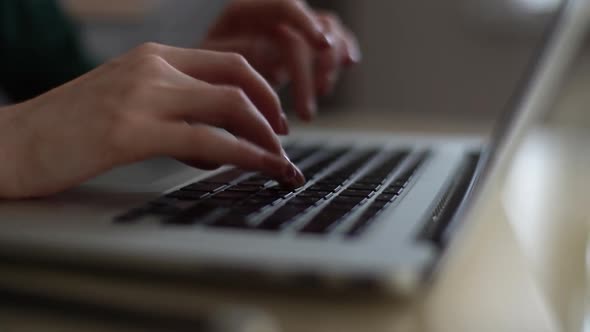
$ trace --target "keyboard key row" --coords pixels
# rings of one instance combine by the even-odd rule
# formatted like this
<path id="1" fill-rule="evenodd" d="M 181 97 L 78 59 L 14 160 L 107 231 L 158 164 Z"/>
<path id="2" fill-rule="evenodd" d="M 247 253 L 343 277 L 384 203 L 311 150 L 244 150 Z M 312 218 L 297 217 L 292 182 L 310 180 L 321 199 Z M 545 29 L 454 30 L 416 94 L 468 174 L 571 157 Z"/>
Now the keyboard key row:
<path id="1" fill-rule="evenodd" d="M 189 185 L 145 205 L 141 207 L 133 209 L 122 215 L 116 217 L 115 222 L 125 223 L 137 221 L 147 216 L 166 217 L 168 223 L 177 214 L 180 221 L 185 223 L 187 219 L 196 219 L 180 215 L 195 211 L 188 208 L 199 203 L 217 193 L 222 191 L 231 193 L 215 197 L 226 200 L 245 198 L 250 196 L 262 190 L 264 185 L 271 179 L 257 175 L 249 178 L 237 184 L 236 181 L 248 173 L 238 169 L 231 169 L 224 172 L 217 174 L 198 182 Z M 321 148 L 317 146 L 307 147 L 302 147 L 288 146 L 285 149 L 290 158 L 294 162 L 298 162 L 303 160 L 313 154 L 318 152 Z M 203 209 L 209 206 L 202 205 L 199 209 Z M 224 201 L 221 205 L 227 205 L 228 201 Z M 242 192 L 243 196 L 235 193 Z M 201 212 L 196 214 L 200 216 Z"/>
<path id="2" fill-rule="evenodd" d="M 262 230 L 279 230 L 293 223 L 296 218 L 310 208 L 323 200 L 328 199 L 334 194 L 333 190 L 322 190 L 321 183 L 326 179 L 319 179 L 314 189 L 310 191 L 306 190 L 297 194 L 287 202 L 285 206 L 281 207 L 270 216 L 261 222 L 258 228 Z M 329 178 L 335 175 L 342 179 L 338 182 L 329 183 L 330 188 L 338 189 L 341 185 L 357 172 L 361 167 L 367 163 L 380 152 L 377 150 L 368 150 L 359 154 L 325 178 Z"/>
<path id="3" fill-rule="evenodd" d="M 228 226 L 236 227 L 238 225 L 247 226 L 246 221 L 235 221 L 237 216 L 232 213 L 239 208 L 241 219 L 246 220 L 247 216 L 265 208 L 269 207 L 294 194 L 291 190 L 284 189 L 276 185 L 269 188 L 265 186 L 273 180 L 262 175 L 255 175 L 239 183 L 211 193 L 207 196 L 200 199 L 207 203 L 201 206 L 210 207 L 218 207 L 227 208 L 233 222 L 229 222 L 226 216 L 220 215 L 218 219 L 211 222 L 211 226 L 223 227 Z M 183 210 L 179 215 L 168 218 L 167 223 L 175 224 L 202 223 L 203 215 L 201 212 L 202 208 Z M 322 165 L 328 165 L 340 157 L 347 151 L 341 150 L 328 150 L 323 157 L 313 166 Z M 194 204 L 199 205 L 200 201 Z"/>
<path id="4" fill-rule="evenodd" d="M 395 153 L 375 167 L 368 171 L 361 179 L 362 183 L 355 182 L 337 195 L 327 206 L 300 230 L 301 233 L 314 234 L 324 234 L 328 233 L 345 217 L 357 207 L 363 205 L 375 192 L 391 173 L 396 170 L 400 163 L 406 158 L 409 153 L 405 151 Z"/>
<path id="5" fill-rule="evenodd" d="M 353 224 L 351 228 L 347 231 L 347 236 L 354 237 L 359 235 L 368 228 L 371 223 L 380 213 L 382 211 L 396 200 L 404 191 L 407 187 L 411 179 L 426 160 L 429 155 L 428 151 L 423 152 L 383 190 L 379 194 L 369 206 Z"/>
<path id="6" fill-rule="evenodd" d="M 311 181 L 311 185 L 304 191 L 291 191 L 280 187 L 270 179 L 262 175 L 249 173 L 234 169 L 223 172 L 196 183 L 187 186 L 118 217 L 118 222 L 132 222 L 149 215 L 157 217 L 167 224 L 182 225 L 202 224 L 214 227 L 275 231 L 281 230 L 297 221 L 299 216 L 329 200 L 322 210 L 299 230 L 304 234 L 324 234 L 329 232 L 352 211 L 366 204 L 381 189 L 383 184 L 389 177 L 409 155 L 408 151 L 398 151 L 370 170 L 354 183 L 350 184 L 351 178 L 381 151 L 369 150 L 358 152 L 347 161 L 343 157 L 353 150 L 343 148 L 326 150 L 319 154 L 319 148 L 299 148 L 299 155 L 291 158 L 294 162 L 315 159 L 304 171 Z M 353 236 L 360 234 L 380 212 L 401 194 L 415 172 L 427 156 L 424 155 L 402 173 L 384 189 L 375 198 L 346 234 Z M 321 175 L 339 159 L 343 164 L 327 175 Z M 260 220 L 248 218 L 268 211 L 267 217 Z"/>

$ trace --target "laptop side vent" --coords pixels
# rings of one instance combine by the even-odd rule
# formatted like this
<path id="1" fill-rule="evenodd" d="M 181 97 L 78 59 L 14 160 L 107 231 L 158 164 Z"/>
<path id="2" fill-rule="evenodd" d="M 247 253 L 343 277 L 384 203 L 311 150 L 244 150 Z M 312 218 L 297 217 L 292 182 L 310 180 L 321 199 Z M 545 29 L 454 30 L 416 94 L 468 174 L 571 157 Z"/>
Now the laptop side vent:
<path id="1" fill-rule="evenodd" d="M 425 226 L 419 236 L 417 240 L 430 242 L 441 249 L 444 245 L 444 235 L 465 197 L 469 189 L 477 167 L 480 157 L 480 153 L 469 153 L 466 157 L 458 171 L 451 182 L 447 190 L 442 196 L 436 205 Z"/>

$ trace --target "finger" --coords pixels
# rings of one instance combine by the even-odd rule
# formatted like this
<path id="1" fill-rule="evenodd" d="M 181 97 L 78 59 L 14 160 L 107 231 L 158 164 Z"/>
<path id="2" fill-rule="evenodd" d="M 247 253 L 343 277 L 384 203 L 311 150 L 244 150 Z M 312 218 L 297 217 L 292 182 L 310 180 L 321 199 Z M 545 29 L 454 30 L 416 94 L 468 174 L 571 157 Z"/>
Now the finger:
<path id="1" fill-rule="evenodd" d="M 301 118 L 306 121 L 311 121 L 315 116 L 317 112 L 317 108 L 314 91 L 313 66 L 312 52 L 303 37 L 299 33 L 286 26 L 282 25 L 277 28 L 277 41 L 284 53 L 285 60 L 292 83 L 293 94 L 296 111 Z"/>
<path id="2" fill-rule="evenodd" d="M 351 65 L 360 62 L 361 58 L 361 54 L 358 40 L 354 34 L 349 29 L 345 27 L 338 15 L 329 11 L 317 11 L 317 18 L 324 30 L 326 34 L 336 41 L 340 49 L 341 58 L 339 60 L 340 64 Z"/>
<path id="3" fill-rule="evenodd" d="M 344 63 L 347 65 L 359 64 L 362 59 L 362 54 L 358 40 L 354 34 L 350 31 L 348 29 L 344 28 L 343 32 L 344 36 L 344 40 L 346 44 L 346 51 L 347 55 Z"/>
<path id="4" fill-rule="evenodd" d="M 176 69 L 192 77 L 214 84 L 219 84 L 235 86 L 243 90 L 266 118 L 277 134 L 287 134 L 289 129 L 285 125 L 282 107 L 277 94 L 264 78 L 240 55 L 221 52 L 185 49 L 158 45 L 154 51 Z"/>
<path id="5" fill-rule="evenodd" d="M 316 61 L 315 72 L 315 86 L 319 95 L 324 96 L 330 95 L 332 93 L 340 75 L 340 66 L 336 63 L 337 59 L 337 54 L 331 53 L 323 53 L 318 56 Z"/>
<path id="6" fill-rule="evenodd" d="M 187 121 L 191 123 L 203 123 L 224 129 L 235 135 L 243 138 L 274 154 L 279 154 L 283 151 L 280 142 L 268 122 L 244 92 L 239 88 L 227 86 L 217 86 L 192 79 L 169 87 L 160 88 L 157 98 L 153 98 L 156 107 L 160 108 L 168 119 Z"/>
<path id="7" fill-rule="evenodd" d="M 346 48 L 347 48 L 343 37 L 341 27 L 338 19 L 331 15 L 323 15 L 318 17 L 325 30 L 332 38 L 334 42 L 333 47 L 322 51 L 319 54 L 316 62 L 315 71 L 316 76 L 315 81 L 320 94 L 325 95 L 331 93 L 338 78 L 341 66 L 344 62 L 344 59 L 348 56 Z"/>
<path id="8" fill-rule="evenodd" d="M 289 83 L 290 79 L 289 73 L 287 69 L 284 64 L 278 64 L 271 69 L 269 75 L 269 83 L 277 90 L 279 90 Z"/>
<path id="9" fill-rule="evenodd" d="M 227 15 L 227 22 L 239 22 L 237 29 L 241 31 L 256 29 L 260 29 L 265 32 L 270 31 L 278 24 L 286 24 L 298 31 L 316 48 L 326 48 L 331 46 L 331 43 L 324 33 L 322 27 L 315 18 L 312 11 L 304 1 L 294 0 L 265 0 L 261 1 L 240 1 L 235 6 L 230 6 Z M 235 24 L 220 25 L 226 27 L 231 26 L 235 27 Z"/>
<path id="10" fill-rule="evenodd" d="M 154 126 L 156 131 L 162 139 L 157 139 L 152 142 L 152 152 L 156 155 L 164 155 L 183 160 L 202 160 L 210 164 L 227 165 L 233 165 L 248 171 L 260 171 L 286 184 L 296 187 L 303 185 L 305 180 L 300 170 L 285 157 L 270 153 L 245 140 L 236 137 L 222 130 L 204 125 L 188 126 L 171 123 L 167 123 Z"/>
<path id="11" fill-rule="evenodd" d="M 280 51 L 276 47 L 274 41 L 266 37 L 257 35 L 247 36 L 239 35 L 241 36 L 229 37 L 221 39 L 208 40 L 201 45 L 205 49 L 213 51 L 238 53 L 244 56 L 252 66 L 257 71 L 269 81 L 272 77 L 271 72 L 281 61 Z"/>

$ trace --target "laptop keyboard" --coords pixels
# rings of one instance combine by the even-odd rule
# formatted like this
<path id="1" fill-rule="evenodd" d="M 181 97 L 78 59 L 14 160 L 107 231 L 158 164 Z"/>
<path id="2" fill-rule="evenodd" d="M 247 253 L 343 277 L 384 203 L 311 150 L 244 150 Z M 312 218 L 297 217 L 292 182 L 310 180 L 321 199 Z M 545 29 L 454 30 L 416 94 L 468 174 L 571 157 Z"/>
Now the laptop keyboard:
<path id="1" fill-rule="evenodd" d="M 298 165 L 308 180 L 305 186 L 296 190 L 285 189 L 275 181 L 260 174 L 232 169 L 186 186 L 115 218 L 115 222 L 125 224 L 140 222 L 147 217 L 156 217 L 163 225 L 178 226 L 196 225 L 220 229 L 233 229 L 264 232 L 279 232 L 292 231 L 304 235 L 323 235 L 338 232 L 350 239 L 361 235 L 384 210 L 392 206 L 405 191 L 416 173 L 427 159 L 429 151 L 392 150 L 340 148 L 328 148 L 317 146 L 291 146 L 284 148 L 292 161 Z"/>

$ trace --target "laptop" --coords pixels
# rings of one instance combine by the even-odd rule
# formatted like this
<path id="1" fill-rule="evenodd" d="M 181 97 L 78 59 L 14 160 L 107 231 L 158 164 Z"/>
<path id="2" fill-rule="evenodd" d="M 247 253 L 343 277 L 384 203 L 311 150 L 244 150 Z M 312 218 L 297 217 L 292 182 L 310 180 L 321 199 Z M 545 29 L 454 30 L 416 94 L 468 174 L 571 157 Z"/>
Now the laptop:
<path id="1" fill-rule="evenodd" d="M 49 198 L 25 201 L 5 201 L 0 203 L 0 253 L 4 266 L 42 266 L 48 269 L 64 269 L 187 278 L 210 277 L 252 281 L 305 283 L 327 287 L 377 287 L 399 294 L 417 289 L 443 259 L 456 235 L 466 224 L 476 222 L 514 155 L 519 143 L 532 125 L 547 111 L 575 53 L 584 36 L 590 11 L 586 0 L 570 0 L 564 2 L 546 33 L 546 38 L 491 139 L 475 138 L 405 136 L 394 133 L 379 135 L 363 132 L 329 131 L 303 131 L 284 140 L 285 150 L 308 178 L 307 185 L 296 190 L 283 189 L 275 181 L 260 174 L 229 168 L 211 172 L 202 172 L 168 159 L 152 160 L 117 169 L 65 193 Z"/>

